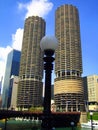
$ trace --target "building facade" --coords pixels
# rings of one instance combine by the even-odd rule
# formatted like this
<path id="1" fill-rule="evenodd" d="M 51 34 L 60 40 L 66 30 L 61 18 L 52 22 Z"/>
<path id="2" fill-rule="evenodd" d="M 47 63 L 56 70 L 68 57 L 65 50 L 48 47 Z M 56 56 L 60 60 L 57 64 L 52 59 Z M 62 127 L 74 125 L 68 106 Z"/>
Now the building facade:
<path id="1" fill-rule="evenodd" d="M 23 37 L 22 50 L 20 66 L 19 79 L 18 91 L 17 102 L 17 106 L 21 108 L 27 108 L 33 106 L 41 106 L 42 104 L 42 91 L 43 85 L 42 81 L 43 75 L 43 62 L 42 57 L 43 59 L 43 54 L 40 48 L 40 41 L 45 34 L 45 25 L 46 25 L 44 20 L 40 17 L 36 16 L 31 16 L 33 17 L 29 17 L 25 20 L 24 31 Z"/>
<path id="2" fill-rule="evenodd" d="M 5 108 L 6 108 L 10 106 L 10 102 L 9 102 L 11 98 L 11 91 L 9 90 L 10 86 L 10 82 L 11 76 L 12 75 L 18 76 L 19 74 L 20 59 L 21 53 L 20 51 L 16 50 L 13 49 L 11 52 L 9 52 L 7 59 L 5 73 L 3 85 L 2 100 L 2 107 Z"/>
<path id="3" fill-rule="evenodd" d="M 2 83 L 3 77 L 2 75 L 0 82 L 0 109 L 2 105 L 2 99 L 1 95 L 2 91 Z"/>
<path id="4" fill-rule="evenodd" d="M 62 110 L 63 111 L 84 111 L 84 95 L 83 84 L 81 74 L 82 76 L 82 58 L 81 49 L 80 30 L 79 17 L 78 10 L 75 6 L 69 5 L 62 5 L 62 6 L 57 8 L 55 15 L 55 34 L 58 40 L 59 44 L 55 54 L 55 74 L 56 76 L 54 84 L 54 97 L 57 108 Z"/>
<path id="5" fill-rule="evenodd" d="M 2 87 L 3 75 L 0 80 L 0 96 L 2 92 Z"/>
<path id="6" fill-rule="evenodd" d="M 10 89 L 12 93 L 10 101 L 10 109 L 13 110 L 17 110 L 17 93 L 18 85 L 19 77 L 17 76 L 12 75 L 11 77 L 10 84 Z"/>
<path id="7" fill-rule="evenodd" d="M 91 75 L 84 78 L 88 79 L 85 81 L 88 81 L 84 84 L 88 91 L 88 102 L 87 100 L 88 109 L 89 111 L 93 110 L 91 111 L 98 111 L 98 75 Z"/>
<path id="8" fill-rule="evenodd" d="M 85 96 L 84 97 L 85 108 L 88 113 L 88 92 L 87 81 L 87 77 L 83 77 L 83 81 L 84 93 Z"/>

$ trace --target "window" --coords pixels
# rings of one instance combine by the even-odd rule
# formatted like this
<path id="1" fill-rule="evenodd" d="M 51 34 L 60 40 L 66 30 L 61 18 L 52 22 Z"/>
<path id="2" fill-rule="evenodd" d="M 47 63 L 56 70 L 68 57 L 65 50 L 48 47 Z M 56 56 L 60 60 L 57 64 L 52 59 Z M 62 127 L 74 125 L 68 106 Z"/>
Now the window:
<path id="1" fill-rule="evenodd" d="M 98 84 L 98 80 L 97 78 L 97 82 Z"/>

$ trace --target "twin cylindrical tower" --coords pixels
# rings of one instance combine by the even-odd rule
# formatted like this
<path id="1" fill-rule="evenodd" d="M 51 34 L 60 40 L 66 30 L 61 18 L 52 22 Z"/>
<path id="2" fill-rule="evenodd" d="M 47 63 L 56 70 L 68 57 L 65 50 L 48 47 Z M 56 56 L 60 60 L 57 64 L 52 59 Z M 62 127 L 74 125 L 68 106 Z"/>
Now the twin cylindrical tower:
<path id="1" fill-rule="evenodd" d="M 66 111 L 83 111 L 84 109 L 84 100 L 83 89 L 81 73 L 82 75 L 82 61 L 81 46 L 80 33 L 79 16 L 78 11 L 76 7 L 71 5 L 64 5 L 58 8 L 57 8 L 55 16 L 55 35 L 58 40 L 59 45 L 55 53 L 55 74 L 56 76 L 54 84 L 54 97 L 57 108 Z M 18 98 L 17 102 L 19 107 L 36 106 L 40 106 L 42 103 L 42 89 L 43 83 L 42 85 L 43 71 L 43 54 L 40 48 L 40 41 L 45 34 L 45 21 L 41 18 L 37 16 L 33 16 L 28 18 L 27 18 L 25 22 L 23 39 L 22 50 L 20 66 L 19 81 L 18 94 Z"/>
<path id="2" fill-rule="evenodd" d="M 71 5 L 63 5 L 56 10 L 55 21 L 55 34 L 58 40 L 59 44 L 59 46 L 55 54 L 55 72 L 56 76 L 54 84 L 54 96 L 55 102 L 59 110 L 60 109 L 63 111 L 77 111 L 84 110 L 84 104 L 83 87 L 81 73 L 82 75 L 82 61 L 81 46 L 80 33 L 79 16 L 78 11 L 76 7 Z"/>

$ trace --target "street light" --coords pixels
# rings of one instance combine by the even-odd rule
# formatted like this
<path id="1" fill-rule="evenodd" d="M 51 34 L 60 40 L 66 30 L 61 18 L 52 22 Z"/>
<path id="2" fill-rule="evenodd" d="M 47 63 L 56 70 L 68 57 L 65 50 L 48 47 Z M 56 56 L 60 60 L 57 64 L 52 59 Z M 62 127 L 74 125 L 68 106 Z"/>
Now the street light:
<path id="1" fill-rule="evenodd" d="M 53 66 L 52 62 L 55 60 L 53 56 L 54 54 L 54 52 L 58 45 L 58 43 L 57 39 L 53 36 L 47 36 L 43 37 L 40 43 L 41 50 L 44 52 L 44 59 L 43 57 L 44 62 L 45 78 L 45 88 L 44 101 L 43 108 L 44 106 L 43 115 L 41 127 L 42 130 L 52 130 L 52 126 L 53 128 L 52 124 L 51 109 L 51 75 L 53 68 Z"/>
<path id="2" fill-rule="evenodd" d="M 93 130 L 93 120 L 92 115 L 93 117 L 93 112 L 90 112 L 90 116 L 91 122 L 91 130 Z"/>

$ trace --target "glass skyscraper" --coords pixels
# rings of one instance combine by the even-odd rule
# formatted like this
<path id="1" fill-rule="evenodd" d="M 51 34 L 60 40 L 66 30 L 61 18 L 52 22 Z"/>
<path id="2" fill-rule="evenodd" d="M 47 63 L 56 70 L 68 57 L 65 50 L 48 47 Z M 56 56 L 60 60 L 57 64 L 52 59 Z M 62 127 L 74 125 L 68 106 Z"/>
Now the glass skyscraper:
<path id="1" fill-rule="evenodd" d="M 18 89 L 17 106 L 20 108 L 27 108 L 33 106 L 41 106 L 42 104 L 42 93 L 43 85 L 42 81 L 43 77 L 43 59 L 42 61 L 43 54 L 40 48 L 40 41 L 45 34 L 45 25 L 46 25 L 44 20 L 40 17 L 36 16 L 30 16 L 32 17 L 28 17 L 25 21 L 24 29 L 23 40 L 22 47 L 21 60 L 20 64 L 19 81 Z"/>
<path id="2" fill-rule="evenodd" d="M 10 88 L 10 79 L 12 75 L 18 76 L 19 74 L 20 59 L 21 52 L 17 50 L 14 49 L 10 52 L 9 53 L 7 59 L 5 72 L 4 79 L 3 87 L 2 100 L 2 107 L 5 108 L 9 106 L 11 104 L 9 103 L 11 96 L 11 92 L 9 88 Z"/>
<path id="3" fill-rule="evenodd" d="M 0 80 L 0 108 L 2 104 L 2 99 L 1 95 L 2 85 L 3 75 Z"/>
<path id="4" fill-rule="evenodd" d="M 55 58 L 55 72 L 56 76 L 54 86 L 54 97 L 56 105 L 59 108 L 57 109 L 61 109 L 65 111 L 84 111 L 84 93 L 82 79 L 81 74 L 82 76 L 82 60 L 81 47 L 80 32 L 79 17 L 78 10 L 75 6 L 69 5 L 62 5 L 62 6 L 57 8 L 55 16 L 55 34 L 58 40 L 59 44 L 57 51 L 56 49 Z"/>
<path id="5" fill-rule="evenodd" d="M 0 96 L 1 94 L 2 86 L 3 76 L 2 76 L 0 80 Z"/>

